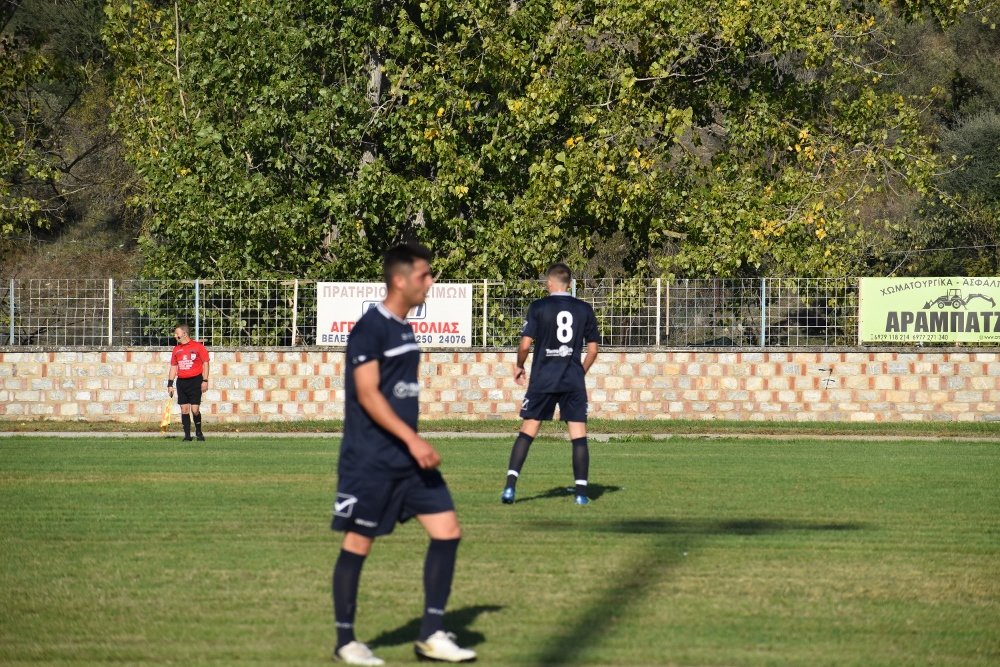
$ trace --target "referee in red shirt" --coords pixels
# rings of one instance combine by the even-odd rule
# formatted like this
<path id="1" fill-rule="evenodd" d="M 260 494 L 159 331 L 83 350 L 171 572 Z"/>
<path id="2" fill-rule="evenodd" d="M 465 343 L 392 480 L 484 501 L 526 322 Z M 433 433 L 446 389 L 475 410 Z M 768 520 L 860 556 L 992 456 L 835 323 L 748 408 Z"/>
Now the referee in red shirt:
<path id="1" fill-rule="evenodd" d="M 201 397 L 208 387 L 210 356 L 203 343 L 191 339 L 188 324 L 180 323 L 173 331 L 178 344 L 172 350 L 167 384 L 169 396 L 174 396 L 174 382 L 176 378 L 177 399 L 181 410 L 181 417 L 185 435 L 184 441 L 192 441 L 191 432 L 192 414 L 197 441 L 204 441 L 200 409 Z"/>

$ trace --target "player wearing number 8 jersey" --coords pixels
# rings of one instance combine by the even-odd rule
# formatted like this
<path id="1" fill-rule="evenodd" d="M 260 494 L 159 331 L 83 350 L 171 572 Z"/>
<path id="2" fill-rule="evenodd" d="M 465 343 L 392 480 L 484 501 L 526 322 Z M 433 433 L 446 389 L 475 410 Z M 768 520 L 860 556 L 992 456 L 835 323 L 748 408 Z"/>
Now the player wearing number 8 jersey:
<path id="1" fill-rule="evenodd" d="M 567 423 L 571 440 L 576 503 L 583 505 L 589 502 L 587 490 L 589 467 L 589 454 L 586 429 L 587 413 L 587 397 L 584 377 L 597 357 L 600 338 L 593 308 L 587 303 L 570 295 L 571 271 L 564 263 L 552 264 L 546 273 L 546 283 L 549 295 L 531 303 L 522 331 L 514 372 L 515 382 L 522 386 L 526 383 L 525 361 L 534 343 L 534 353 L 530 378 L 520 414 L 523 424 L 511 451 L 506 483 L 501 499 L 506 504 L 514 503 L 516 484 L 530 447 L 543 421 L 551 420 L 558 405 L 561 419 Z M 586 356 L 580 360 L 585 346 Z"/>

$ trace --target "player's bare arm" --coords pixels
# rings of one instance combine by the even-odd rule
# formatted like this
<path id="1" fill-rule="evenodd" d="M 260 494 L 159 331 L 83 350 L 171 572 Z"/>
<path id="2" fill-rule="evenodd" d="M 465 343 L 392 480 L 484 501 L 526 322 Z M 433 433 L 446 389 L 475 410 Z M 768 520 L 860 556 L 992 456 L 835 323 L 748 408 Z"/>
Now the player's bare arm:
<path id="1" fill-rule="evenodd" d="M 598 355 L 598 342 L 589 342 L 587 344 L 585 357 L 582 363 L 584 373 L 586 374 L 595 361 Z"/>
<path id="2" fill-rule="evenodd" d="M 208 382 L 209 378 L 209 371 L 210 363 L 206 361 L 203 365 L 202 375 L 203 379 L 201 384 L 207 387 Z"/>
<path id="3" fill-rule="evenodd" d="M 400 439 L 406 446 L 421 469 L 437 468 L 441 461 L 440 456 L 433 447 L 398 416 L 379 389 L 379 361 L 373 360 L 358 366 L 354 371 L 354 379 L 360 404 L 373 421 L 391 434 Z"/>
<path id="4" fill-rule="evenodd" d="M 527 377 L 525 368 L 525 364 L 533 343 L 533 339 L 528 336 L 524 336 L 520 339 L 514 371 L 514 380 L 520 386 L 524 386 L 527 382 Z"/>
<path id="5" fill-rule="evenodd" d="M 168 375 L 168 394 L 170 397 L 174 397 L 174 381 L 176 380 L 178 372 L 178 366 L 172 363 L 169 368 Z"/>

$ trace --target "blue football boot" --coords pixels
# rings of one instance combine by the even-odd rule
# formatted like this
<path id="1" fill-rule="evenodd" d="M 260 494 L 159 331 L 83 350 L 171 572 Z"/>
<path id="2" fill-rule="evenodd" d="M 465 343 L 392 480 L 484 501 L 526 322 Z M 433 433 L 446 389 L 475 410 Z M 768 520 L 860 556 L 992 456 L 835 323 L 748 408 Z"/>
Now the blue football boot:
<path id="1" fill-rule="evenodd" d="M 589 498 L 585 495 L 580 494 L 575 496 L 574 501 L 576 505 L 586 505 L 590 502 Z"/>
<path id="2" fill-rule="evenodd" d="M 501 502 L 504 504 L 513 504 L 515 501 L 515 489 L 512 487 L 505 487 L 502 493 L 501 498 Z"/>

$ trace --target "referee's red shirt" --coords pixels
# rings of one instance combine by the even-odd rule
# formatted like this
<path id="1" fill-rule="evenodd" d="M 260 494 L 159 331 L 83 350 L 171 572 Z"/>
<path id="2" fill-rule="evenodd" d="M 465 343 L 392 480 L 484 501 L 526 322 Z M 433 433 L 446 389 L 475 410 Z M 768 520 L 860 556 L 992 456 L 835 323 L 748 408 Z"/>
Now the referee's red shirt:
<path id="1" fill-rule="evenodd" d="M 186 344 L 175 346 L 172 351 L 170 364 L 178 367 L 177 377 L 186 379 L 201 375 L 204 364 L 210 361 L 208 351 L 202 343 L 190 339 Z"/>

